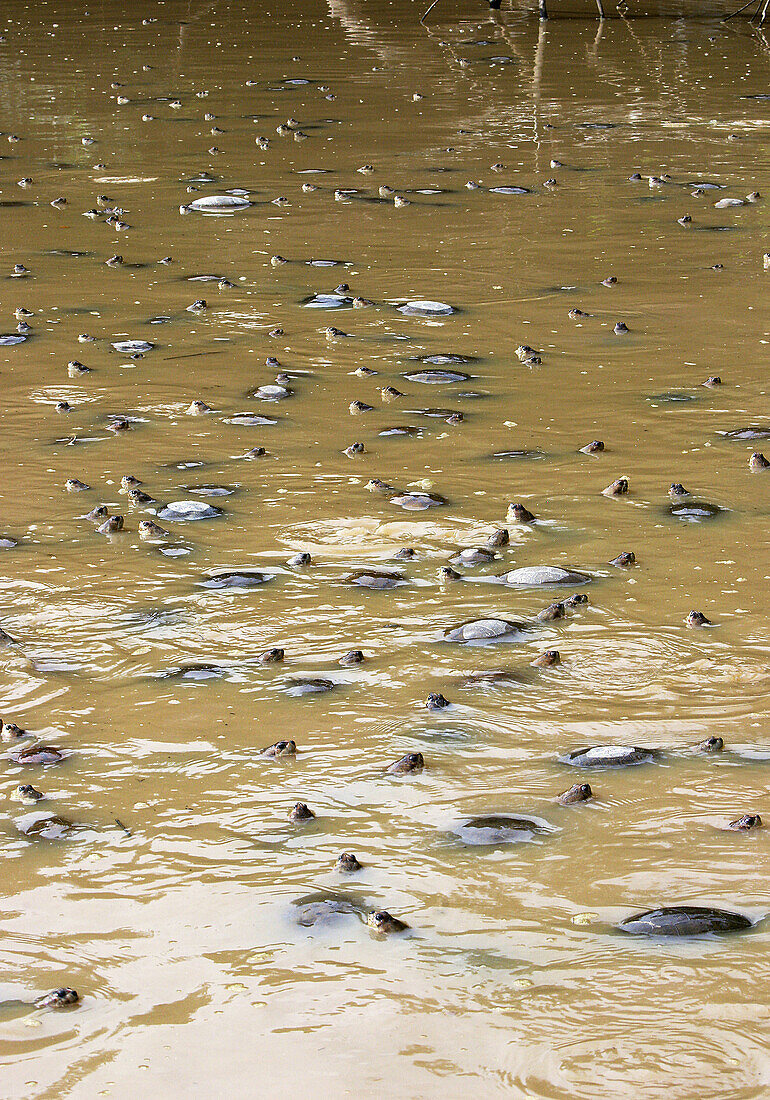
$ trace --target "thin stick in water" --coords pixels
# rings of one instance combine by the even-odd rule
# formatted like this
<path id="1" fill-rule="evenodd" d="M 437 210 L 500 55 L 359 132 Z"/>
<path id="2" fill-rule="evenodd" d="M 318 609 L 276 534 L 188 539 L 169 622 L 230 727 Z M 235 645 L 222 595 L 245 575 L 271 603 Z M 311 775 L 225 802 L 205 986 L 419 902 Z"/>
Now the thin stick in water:
<path id="1" fill-rule="evenodd" d="M 756 0 L 748 0 L 742 7 L 724 17 L 722 21 L 727 21 L 732 18 L 736 16 L 754 4 Z"/>
<path id="2" fill-rule="evenodd" d="M 433 0 L 433 1 L 420 19 L 419 21 L 421 25 L 428 15 L 433 9 L 437 4 L 440 0 Z"/>
<path id="3" fill-rule="evenodd" d="M 163 361 L 173 361 L 193 357 L 221 354 L 227 349 L 211 349 L 211 350 L 185 354 L 168 357 L 164 357 Z"/>

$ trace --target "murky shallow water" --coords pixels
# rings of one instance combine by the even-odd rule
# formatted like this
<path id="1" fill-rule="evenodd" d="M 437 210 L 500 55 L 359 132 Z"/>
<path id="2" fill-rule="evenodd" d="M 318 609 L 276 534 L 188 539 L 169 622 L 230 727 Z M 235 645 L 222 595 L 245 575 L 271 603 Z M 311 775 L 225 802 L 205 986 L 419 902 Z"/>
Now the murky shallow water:
<path id="1" fill-rule="evenodd" d="M 4 147 L 2 331 L 16 334 L 16 308 L 32 310 L 28 340 L 2 348 L 3 531 L 19 544 L 2 552 L 2 625 L 19 644 L 3 648 L 2 714 L 68 754 L 55 766 L 3 764 L 0 1057 L 7 1094 L 43 1097 L 221 1092 L 283 1096 L 319 1083 L 324 1095 L 757 1097 L 768 1092 L 767 838 L 723 828 L 745 811 L 765 812 L 770 770 L 766 721 L 769 474 L 749 470 L 747 457 L 764 442 L 724 437 L 751 424 L 768 430 L 767 206 L 714 207 L 767 187 L 767 40 L 740 24 L 552 21 L 546 30 L 518 10 L 467 21 L 450 5 L 423 31 L 417 7 L 338 3 L 244 21 L 241 8 L 166 4 L 149 24 L 109 4 L 75 20 L 69 8 L 6 4 L 0 58 Z M 761 922 L 734 939 L 661 942 L 619 936 L 611 926 L 632 912 L 679 902 L 723 906 Z M 590 773 L 593 801 L 560 807 L 556 796 L 585 775 L 559 761 L 566 751 L 589 744 L 635 744 L 663 750 L 651 765 Z M 547 623 L 536 612 L 573 591 L 482 583 L 517 567 L 562 565 L 590 573 L 589 603 Z M 481 847 L 456 833 L 464 820 L 486 813 L 532 816 L 547 827 L 524 842 Z M 440 640 L 445 628 L 491 616 L 527 623 L 513 643 L 466 647 Z M 81 826 L 58 840 L 18 832 L 28 810 L 10 797 L 26 781 L 49 797 L 37 806 Z M 442 585 L 438 568 L 506 525 L 512 539 L 491 564 L 459 568 L 466 580 Z M 298 926 L 296 901 L 327 895 L 354 903 L 329 924 Z M 406 511 L 365 486 L 371 478 L 447 500 L 441 507 Z M 670 514 L 672 481 L 721 510 L 698 523 Z M 223 216 L 178 210 L 199 197 L 244 193 L 252 205 Z M 39 1013 L 21 1005 L 61 984 L 81 992 L 79 1007 Z M 222 515 L 195 523 L 155 517 L 179 500 L 214 506 Z M 382 907 L 410 924 L 409 934 L 379 938 L 362 921 Z M 407 583 L 379 591 L 344 582 L 364 568 L 399 572 Z M 105 537 L 83 516 L 99 503 L 126 518 L 122 533 Z M 240 569 L 269 576 L 257 587 L 206 587 L 208 577 Z M 394 777 L 383 770 L 408 751 L 424 754 L 422 773 Z M 290 395 L 276 403 L 249 396 L 281 372 Z M 297 758 L 269 760 L 258 750 L 286 737 L 297 741 Z M 364 870 L 348 877 L 333 869 L 340 851 L 355 851 Z M 404 377 L 431 369 L 471 376 L 439 385 Z M 130 473 L 153 500 L 134 505 L 118 488 Z M 511 682 L 466 685 L 469 673 L 508 669 Z M 452 315 L 398 310 L 410 300 L 447 303 Z M 538 523 L 505 524 L 508 503 L 523 502 Z M 342 309 L 305 308 L 344 282 Z M 693 750 L 707 736 L 724 736 L 727 752 L 704 757 Z M 331 681 L 332 690 L 295 697 L 301 678 Z M 165 543 L 139 539 L 146 518 L 170 532 Z M 117 206 L 126 230 L 82 213 Z M 140 359 L 113 349 L 125 339 L 154 344 Z M 306 824 L 286 820 L 298 799 L 317 814 Z M 561 652 L 559 667 L 529 667 L 546 648 Z M 625 475 L 631 492 L 609 499 L 600 490 Z M 684 626 L 693 607 L 714 622 L 704 630 Z M 428 712 L 428 691 L 442 692 L 452 707 Z M 635 569 L 607 564 L 624 549 L 636 553 Z M 258 654 L 283 646 L 284 663 L 260 665 Z M 341 667 L 339 658 L 360 647 L 365 663 Z M 292 117 L 306 140 L 275 132 Z M 313 556 L 307 568 L 285 564 L 301 550 Z M 379 197 L 388 185 L 410 205 Z M 213 411 L 186 416 L 196 399 Z M 67 493 L 68 477 L 92 487 Z M 72 359 L 92 370 L 70 377 Z"/>

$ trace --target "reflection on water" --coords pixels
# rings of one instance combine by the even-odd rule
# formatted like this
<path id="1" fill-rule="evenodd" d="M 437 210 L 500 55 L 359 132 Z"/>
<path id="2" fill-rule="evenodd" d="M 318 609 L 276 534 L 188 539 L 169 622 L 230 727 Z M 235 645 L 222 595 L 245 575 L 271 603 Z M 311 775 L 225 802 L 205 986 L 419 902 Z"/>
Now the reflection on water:
<path id="1" fill-rule="evenodd" d="M 173 3 L 136 14 L 109 2 L 85 12 L 10 0 L 0 31 L 2 261 L 2 338 L 2 717 L 32 734 L 3 744 L 0 1057 L 9 1096 L 196 1094 L 215 1081 L 236 1092 L 283 1095 L 319 1080 L 328 1095 L 587 1097 L 762 1097 L 768 1086 L 766 835 L 726 828 L 744 813 L 764 813 L 770 755 L 764 728 L 768 647 L 767 474 L 747 461 L 766 444 L 766 222 L 767 36 L 742 22 L 719 24 L 720 4 L 691 18 L 536 21 L 529 3 L 494 13 L 444 0 L 421 28 L 422 4 L 333 1 L 269 15 L 211 3 Z M 736 938 L 653 941 L 616 932 L 628 914 L 675 903 L 714 906 L 746 914 L 755 926 Z M 636 767 L 570 768 L 568 754 L 594 744 L 655 749 Z M 33 1000 L 60 985 L 80 991 L 79 1007 L 38 1011 Z M 384 908 L 410 928 L 380 937 L 365 919 Z M 60 763 L 17 763 L 36 741 L 60 749 Z M 559 794 L 589 778 L 594 798 L 562 806 Z M 515 573 L 544 566 L 583 574 L 578 588 L 558 573 Z M 32 805 L 17 801 L 24 783 L 46 795 Z M 265 747 L 292 740 L 297 754 L 266 755 Z M 339 853 L 355 853 L 360 869 L 339 870 Z M 724 738 L 723 753 L 698 751 L 708 737 Z M 387 770 L 422 753 L 423 768 Z M 584 589 L 589 602 L 552 607 Z M 316 816 L 289 820 L 298 801 Z M 602 493 L 624 477 L 628 493 Z M 685 626 L 692 609 L 710 622 Z"/>

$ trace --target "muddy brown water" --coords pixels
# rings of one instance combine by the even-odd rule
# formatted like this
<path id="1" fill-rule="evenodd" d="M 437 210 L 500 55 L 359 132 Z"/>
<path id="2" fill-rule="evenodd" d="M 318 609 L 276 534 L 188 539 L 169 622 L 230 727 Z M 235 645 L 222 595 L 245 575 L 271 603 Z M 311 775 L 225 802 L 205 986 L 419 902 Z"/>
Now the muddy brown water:
<path id="1" fill-rule="evenodd" d="M 768 1094 L 767 830 L 731 834 L 723 826 L 748 810 L 770 817 L 767 702 L 769 474 L 749 471 L 748 455 L 768 444 L 723 435 L 753 425 L 768 430 L 768 218 L 763 202 L 717 210 L 715 201 L 768 190 L 768 39 L 743 24 L 674 20 L 555 20 L 542 29 L 525 6 L 493 15 L 446 1 L 420 29 L 421 4 L 305 4 L 288 9 L 169 3 L 126 15 L 122 5 L 9 4 L 0 28 L 1 331 L 14 335 L 18 306 L 33 312 L 27 341 L 0 349 L 3 532 L 19 544 L 2 552 L 2 627 L 19 642 L 2 650 L 2 715 L 70 754 L 56 766 L 2 764 L 0 1050 L 4 1095 L 35 1097 L 233 1095 L 610 1097 L 759 1097 Z M 443 629 L 480 616 L 527 620 L 570 589 L 527 590 L 481 583 L 485 576 L 543 563 L 588 571 L 590 603 L 507 644 L 465 647 L 440 641 Z M 684 903 L 723 906 L 759 922 L 741 937 L 661 943 L 614 934 L 613 924 L 639 909 Z M 311 928 L 296 924 L 297 899 L 349 896 L 360 913 L 383 907 L 412 926 L 408 936 L 377 938 L 353 913 Z M 441 586 L 436 572 L 460 548 L 481 544 L 520 501 L 540 523 L 516 527 L 494 564 L 463 568 L 467 581 Z M 656 764 L 582 774 L 558 761 L 566 750 L 603 742 L 661 748 Z M 532 816 L 549 827 L 521 843 L 479 847 L 452 830 L 482 813 Z M 162 519 L 173 554 L 137 537 L 139 520 L 180 499 L 214 504 L 223 515 L 190 524 Z M 56 840 L 17 831 L 27 809 L 10 797 L 26 781 L 45 792 L 44 809 L 83 826 Z M 446 506 L 413 512 L 365 489 L 369 478 L 446 498 Z M 434 386 L 405 378 L 438 355 L 462 356 L 467 380 Z M 228 216 L 179 213 L 180 204 L 242 188 L 253 204 Z M 670 515 L 672 481 L 722 510 L 700 523 Z M 401 571 L 408 583 L 387 591 L 344 585 L 346 573 L 372 567 Z M 81 992 L 78 1008 L 37 1013 L 21 1005 L 62 984 Z M 200 587 L 212 573 L 259 569 L 273 579 L 245 590 Z M 302 305 L 342 283 L 374 305 L 330 311 Z M 100 502 L 125 516 L 124 532 L 107 538 L 81 517 Z M 272 404 L 248 395 L 276 378 L 270 355 L 290 377 L 291 397 Z M 413 750 L 425 755 L 422 774 L 383 776 L 387 764 Z M 398 311 L 410 299 L 451 304 L 454 314 L 427 318 Z M 461 686 L 468 673 L 505 668 L 520 677 L 507 684 Z M 286 691 L 298 677 L 332 680 L 333 691 L 297 698 Z M 296 759 L 265 761 L 258 750 L 283 737 L 297 740 Z M 595 800 L 559 807 L 558 793 L 589 777 Z M 117 489 L 128 473 L 158 502 L 134 506 Z M 130 229 L 83 216 L 104 195 Z M 347 878 L 333 869 L 340 851 L 355 851 L 364 870 Z M 706 736 L 723 736 L 728 752 L 705 758 L 692 750 Z M 157 345 L 136 360 L 110 346 L 127 338 Z M 528 664 L 546 648 L 561 651 L 560 667 L 533 671 Z M 428 691 L 443 692 L 453 707 L 432 713 L 422 706 Z M 298 799 L 316 811 L 310 823 L 286 820 Z M 610 500 L 600 490 L 624 475 L 631 492 Z M 258 665 L 257 654 L 284 646 L 284 664 Z M 683 620 L 700 609 L 715 625 L 691 631 Z M 637 555 L 632 570 L 607 564 L 624 549 Z M 178 670 L 203 664 L 216 672 L 191 681 Z M 230 423 L 239 414 L 270 416 L 275 424 Z M 351 648 L 365 651 L 364 665 L 337 664 Z M 463 413 L 461 424 L 423 413 L 434 408 Z M 541 363 L 522 364 L 514 350 L 532 346 Z M 306 141 L 275 130 L 294 117 Z M 214 409 L 202 418 L 184 414 L 194 399 Z M 313 555 L 305 569 L 285 565 L 298 550 Z M 233 491 L 217 498 L 194 493 L 213 484 Z M 66 478 L 80 478 L 91 490 L 66 493 Z M 594 438 L 606 442 L 603 454 L 579 453 Z M 379 199 L 386 184 L 411 205 Z M 130 431 L 107 430 L 116 416 L 129 417 Z M 71 359 L 93 372 L 69 377 Z M 384 403 L 386 384 L 405 395 Z"/>

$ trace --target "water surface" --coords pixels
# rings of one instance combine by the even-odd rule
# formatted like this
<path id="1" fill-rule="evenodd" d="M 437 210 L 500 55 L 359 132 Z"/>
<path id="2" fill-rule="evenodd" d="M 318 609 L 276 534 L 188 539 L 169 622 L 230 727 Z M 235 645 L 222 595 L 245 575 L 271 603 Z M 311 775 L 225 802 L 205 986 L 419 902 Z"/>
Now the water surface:
<path id="1" fill-rule="evenodd" d="M 71 7 L 7 2 L 0 27 L 2 332 L 16 334 L 18 307 L 32 311 L 26 341 L 2 347 L 2 532 L 19 543 L 2 551 L 2 627 L 19 642 L 2 649 L 2 715 L 68 752 L 57 766 L 2 766 L 1 1002 L 29 1001 L 61 984 L 78 989 L 82 1005 L 59 1013 L 0 1005 L 0 1061 L 8 1095 L 42 1097 L 228 1094 L 286 1096 L 315 1087 L 327 1095 L 581 1097 L 763 1097 L 768 1089 L 767 838 L 723 829 L 743 812 L 767 810 L 768 474 L 749 471 L 748 456 L 767 442 L 724 435 L 751 426 L 767 431 L 767 207 L 761 202 L 716 210 L 717 199 L 767 191 L 768 39 L 745 24 L 666 19 L 556 20 L 542 28 L 525 6 L 497 13 L 445 1 L 421 29 L 422 3 L 311 3 L 263 12 L 229 4 Z M 657 905 L 689 903 L 736 909 L 761 923 L 736 938 L 658 944 L 612 933 L 620 918 Z M 559 761 L 564 752 L 598 743 L 662 749 L 655 764 L 591 773 L 594 801 L 562 808 L 555 798 L 581 775 Z M 536 612 L 572 591 L 481 583 L 494 575 L 543 564 L 587 572 L 589 603 L 545 624 Z M 20 834 L 14 788 L 29 781 L 47 794 L 46 808 L 84 826 L 59 840 Z M 524 843 L 464 844 L 457 823 L 485 814 L 533 817 L 549 826 Z M 449 626 L 496 617 L 526 624 L 508 644 L 463 646 L 440 640 Z M 456 584 L 440 584 L 438 568 L 506 525 L 511 543 Z M 327 894 L 352 898 L 353 911 L 323 926 L 298 926 L 296 900 Z M 446 502 L 423 510 L 402 509 L 366 487 L 371 478 Z M 720 510 L 693 522 L 670 513 L 672 481 Z M 405 936 L 377 938 L 359 917 L 383 907 L 412 926 Z M 397 571 L 407 583 L 374 590 L 344 583 L 350 572 Z M 104 537 L 84 515 L 99 503 L 125 517 L 123 533 Z M 248 207 L 179 213 L 198 197 L 245 196 Z M 212 519 L 155 518 L 180 500 L 213 506 Z M 383 769 L 406 752 L 423 752 L 423 773 L 391 777 Z M 286 737 L 297 741 L 296 759 L 269 761 L 259 750 Z M 364 870 L 347 878 L 333 869 L 340 851 L 355 851 Z M 154 518 L 171 536 L 161 543 L 139 539 L 139 521 Z M 237 571 L 266 576 L 247 588 L 206 582 Z M 118 488 L 130 473 L 152 499 L 134 506 Z M 724 736 L 728 752 L 713 758 L 693 752 L 706 736 Z M 505 524 L 509 503 L 523 502 L 538 523 Z M 333 690 L 297 696 L 293 683 L 330 680 Z M 499 670 L 510 679 L 463 686 L 470 673 Z M 561 652 L 558 668 L 529 667 L 546 648 Z M 298 800 L 317 814 L 305 825 L 286 820 Z M 113 346 L 127 340 L 153 344 L 139 359 Z M 601 490 L 624 475 L 631 492 L 610 500 Z M 443 692 L 452 708 L 428 712 L 427 692 Z M 398 309 L 410 302 L 445 303 L 453 312 Z M 689 610 L 702 610 L 714 626 L 688 630 Z M 457 381 L 419 380 L 425 370 L 457 371 Z M 283 646 L 284 663 L 260 665 L 258 654 Z M 622 550 L 636 553 L 635 569 L 608 565 Z M 282 371 L 287 395 L 259 394 Z M 362 665 L 338 664 L 351 648 L 366 654 Z M 312 554 L 307 568 L 285 564 L 298 551 Z M 68 477 L 92 488 L 67 493 Z"/>

